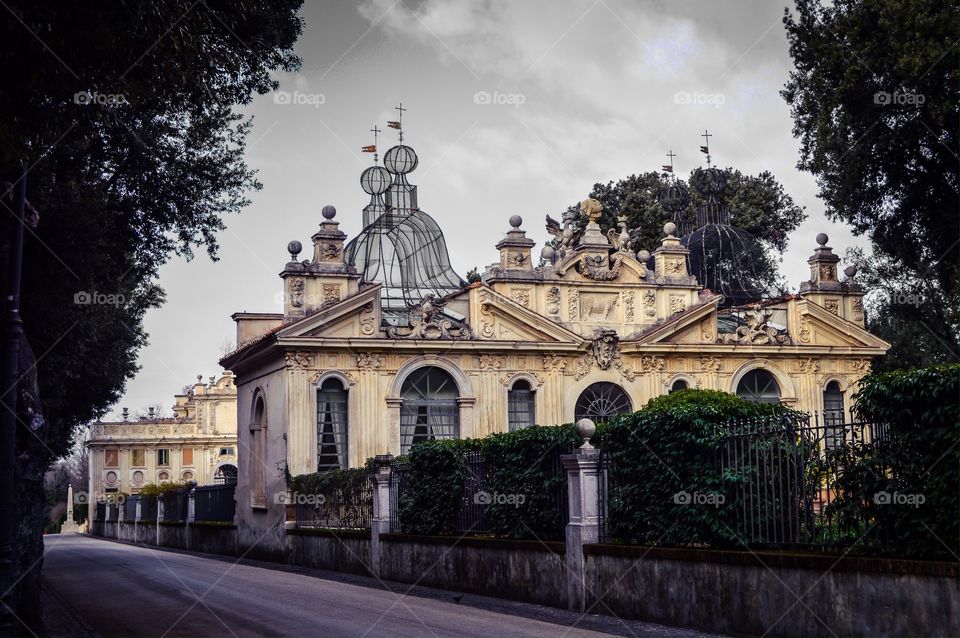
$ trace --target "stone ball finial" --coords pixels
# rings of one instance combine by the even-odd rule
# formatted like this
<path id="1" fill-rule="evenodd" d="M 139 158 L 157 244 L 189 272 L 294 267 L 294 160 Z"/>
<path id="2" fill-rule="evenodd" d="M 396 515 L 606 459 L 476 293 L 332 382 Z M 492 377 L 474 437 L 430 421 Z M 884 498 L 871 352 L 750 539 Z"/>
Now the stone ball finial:
<path id="1" fill-rule="evenodd" d="M 823 233 L 819 233 L 816 237 L 816 242 L 821 246 L 826 246 L 829 239 L 827 234 Z"/>
<path id="2" fill-rule="evenodd" d="M 548 262 L 552 262 L 556 255 L 556 250 L 551 246 L 545 245 L 542 249 L 540 254 L 541 258 Z"/>
<path id="3" fill-rule="evenodd" d="M 638 251 L 637 255 L 637 259 L 641 262 L 645 263 L 648 262 L 651 257 L 651 253 L 646 249 Z"/>
<path id="4" fill-rule="evenodd" d="M 302 243 L 296 240 L 288 242 L 287 249 L 290 254 L 291 261 L 296 261 L 299 254 L 302 250 Z"/>
<path id="5" fill-rule="evenodd" d="M 849 278 L 855 277 L 858 271 L 857 267 L 854 265 L 848 265 L 844 270 L 844 274 Z"/>
<path id="6" fill-rule="evenodd" d="M 335 207 L 331 205 L 327 205 L 323 207 L 321 212 L 323 217 L 328 220 L 332 220 L 335 216 L 337 211 Z"/>
<path id="7" fill-rule="evenodd" d="M 677 229 L 677 225 L 673 222 L 667 222 L 663 227 L 664 234 L 668 236 L 673 236 Z"/>
<path id="8" fill-rule="evenodd" d="M 509 219 L 509 223 L 511 227 L 516 229 L 520 227 L 523 221 L 521 215 L 512 215 Z"/>
<path id="9" fill-rule="evenodd" d="M 585 442 L 580 447 L 583 449 L 590 449 L 593 447 L 590 443 L 590 438 L 596 433 L 596 424 L 590 418 L 581 418 L 575 423 L 576 431 Z"/>

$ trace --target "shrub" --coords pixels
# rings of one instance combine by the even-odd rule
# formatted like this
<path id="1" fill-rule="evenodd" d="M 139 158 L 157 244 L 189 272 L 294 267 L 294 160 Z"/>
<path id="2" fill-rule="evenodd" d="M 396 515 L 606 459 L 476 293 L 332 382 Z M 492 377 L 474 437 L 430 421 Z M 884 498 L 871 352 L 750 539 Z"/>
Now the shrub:
<path id="1" fill-rule="evenodd" d="M 479 449 L 478 439 L 455 439 L 426 441 L 414 444 L 407 458 L 407 473 L 398 498 L 399 515 L 403 532 L 427 535 L 451 533 L 455 530 L 456 518 L 459 511 L 466 478 L 466 467 L 463 454 Z"/>
<path id="2" fill-rule="evenodd" d="M 353 528 L 367 527 L 372 517 L 372 501 L 369 480 L 369 467 L 354 468 L 293 476 L 288 478 L 288 488 L 299 498 L 304 498 L 303 506 L 298 507 L 298 518 L 309 517 L 315 525 L 324 527 Z"/>
<path id="3" fill-rule="evenodd" d="M 874 441 L 863 442 L 838 450 L 840 467 L 837 497 L 827 511 L 838 518 L 850 533 L 866 524 L 860 535 L 870 544 L 884 551 L 917 558 L 952 558 L 952 553 L 960 544 L 960 500 L 957 487 L 960 458 L 960 365 L 942 365 L 880 374 L 865 377 L 855 398 L 854 412 L 860 419 L 886 425 L 885 435 Z"/>
<path id="4" fill-rule="evenodd" d="M 179 482 L 172 482 L 160 484 L 149 483 L 140 488 L 138 494 L 142 497 L 159 497 L 171 493 L 179 492 L 189 489 L 189 484 L 185 481 Z"/>
<path id="5" fill-rule="evenodd" d="M 724 434 L 720 426 L 732 420 L 774 414 L 787 409 L 781 406 L 754 404 L 728 393 L 710 390 L 687 389 L 653 399 L 640 411 L 611 420 L 602 433 L 603 449 L 611 461 L 608 478 L 608 522 L 610 535 L 617 540 L 647 544 L 704 544 L 721 546 L 739 543 L 735 530 L 735 512 L 738 505 L 736 487 L 748 478 L 747 473 L 719 472 L 717 460 Z M 682 501 L 697 494 L 713 500 L 717 504 L 690 506 Z"/>

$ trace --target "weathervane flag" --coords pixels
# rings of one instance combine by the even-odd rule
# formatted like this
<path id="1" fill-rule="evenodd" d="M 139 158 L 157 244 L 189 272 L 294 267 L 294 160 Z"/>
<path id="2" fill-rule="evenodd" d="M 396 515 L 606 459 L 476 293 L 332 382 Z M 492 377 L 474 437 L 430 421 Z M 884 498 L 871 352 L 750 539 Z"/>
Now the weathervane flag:
<path id="1" fill-rule="evenodd" d="M 388 121 L 387 123 L 389 128 L 397 129 L 401 129 L 401 123 L 398 121 Z"/>
<path id="2" fill-rule="evenodd" d="M 707 146 L 700 146 L 700 151 L 705 154 L 709 154 L 709 150 Z"/>
<path id="3" fill-rule="evenodd" d="M 368 145 L 362 147 L 362 152 L 369 153 L 376 153 L 377 149 L 376 145 Z"/>

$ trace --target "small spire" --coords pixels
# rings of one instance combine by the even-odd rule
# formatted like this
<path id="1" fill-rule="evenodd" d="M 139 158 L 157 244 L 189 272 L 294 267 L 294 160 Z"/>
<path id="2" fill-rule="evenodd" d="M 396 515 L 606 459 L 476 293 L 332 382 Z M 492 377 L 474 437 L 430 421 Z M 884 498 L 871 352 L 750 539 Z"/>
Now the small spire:
<path id="1" fill-rule="evenodd" d="M 713 136 L 705 129 L 705 133 L 700 137 L 704 137 L 705 141 L 705 145 L 701 145 L 700 148 L 701 152 L 705 154 L 708 166 L 710 168 L 712 159 L 710 154 L 709 145 L 709 138 Z"/>

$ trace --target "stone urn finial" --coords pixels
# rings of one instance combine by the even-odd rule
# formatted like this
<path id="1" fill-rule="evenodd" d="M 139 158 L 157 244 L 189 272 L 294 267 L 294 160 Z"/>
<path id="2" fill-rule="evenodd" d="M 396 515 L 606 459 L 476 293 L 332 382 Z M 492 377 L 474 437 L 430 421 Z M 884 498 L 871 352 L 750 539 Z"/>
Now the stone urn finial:
<path id="1" fill-rule="evenodd" d="M 578 434 L 580 435 L 584 442 L 580 447 L 580 449 L 593 449 L 593 447 L 590 443 L 590 438 L 596 433 L 596 425 L 590 418 L 582 418 L 577 421 L 575 426 Z"/>
<path id="2" fill-rule="evenodd" d="M 581 211 L 587 216 L 590 222 L 595 223 L 597 222 L 601 215 L 603 210 L 603 206 L 599 200 L 592 198 L 587 198 L 581 202 L 580 207 Z"/>

